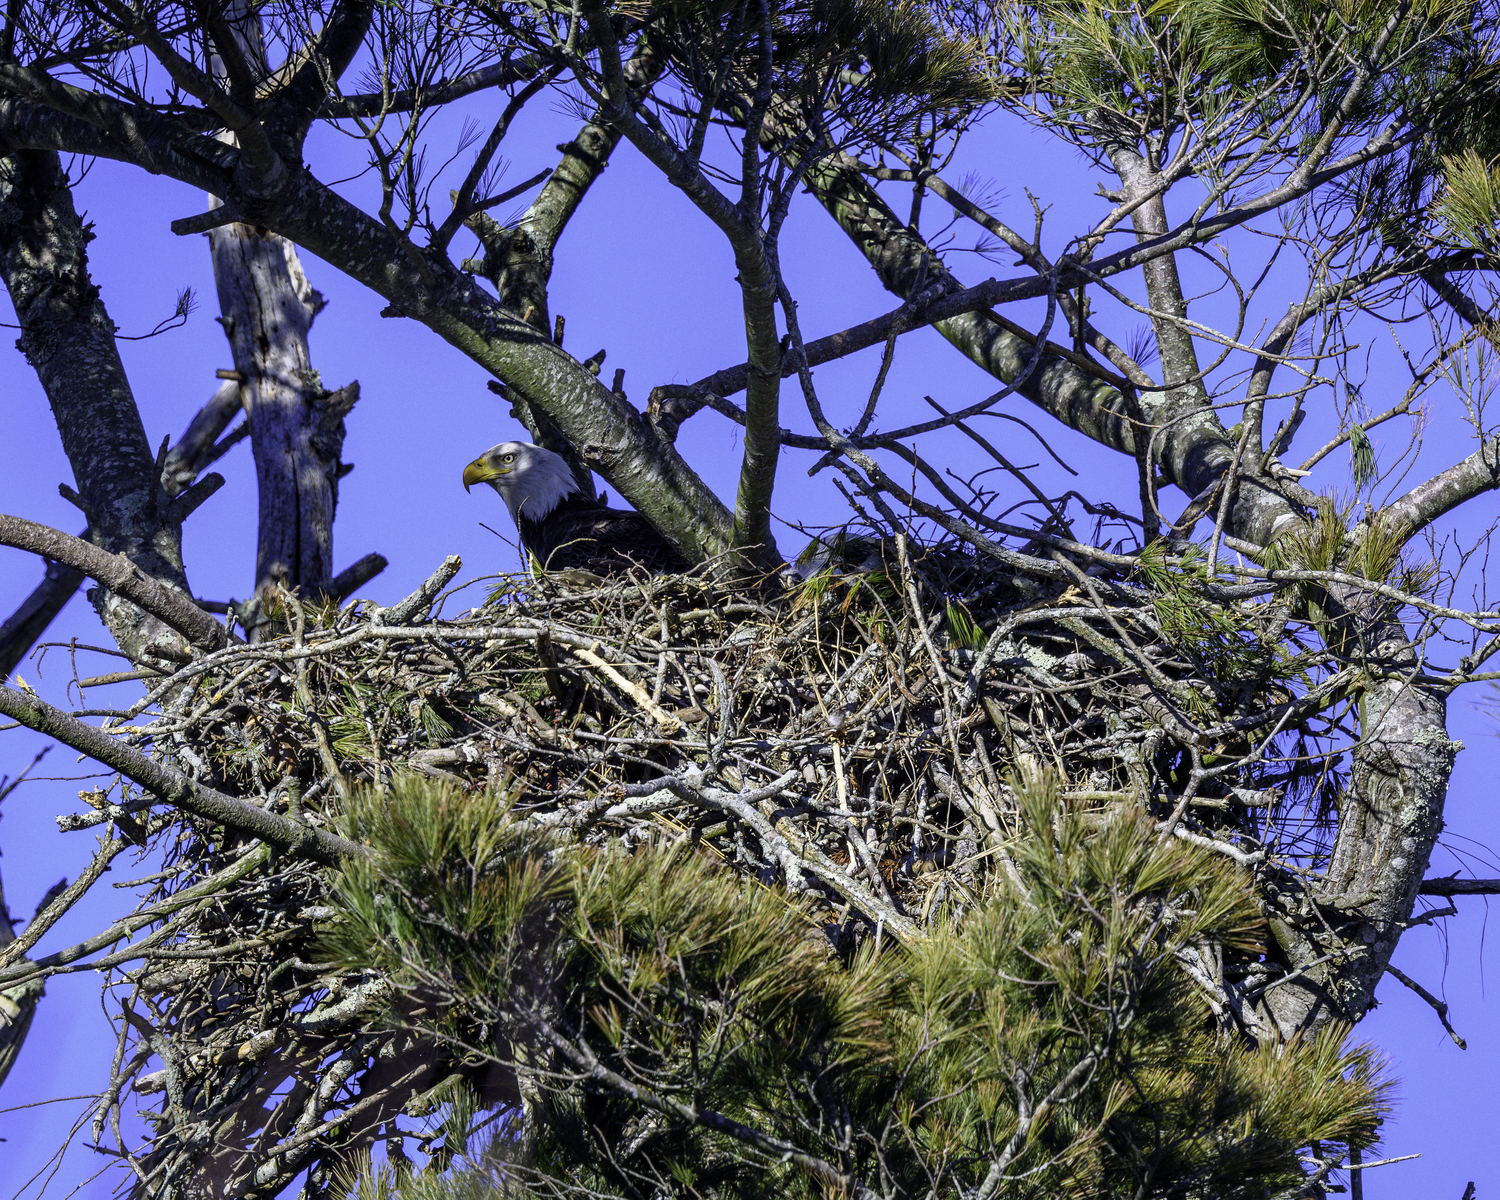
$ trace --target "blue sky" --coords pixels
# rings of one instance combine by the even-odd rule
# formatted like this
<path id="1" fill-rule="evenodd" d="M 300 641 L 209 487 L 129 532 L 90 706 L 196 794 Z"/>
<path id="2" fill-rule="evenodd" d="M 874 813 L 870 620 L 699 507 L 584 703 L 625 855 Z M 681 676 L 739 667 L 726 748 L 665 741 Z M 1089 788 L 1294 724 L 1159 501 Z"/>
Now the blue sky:
<path id="1" fill-rule="evenodd" d="M 459 553 L 469 576 L 518 568 L 514 550 L 480 523 L 514 534 L 500 502 L 487 488 L 464 494 L 461 467 L 490 444 L 525 434 L 485 386 L 486 374 L 415 322 L 379 317 L 383 301 L 306 255 L 309 278 L 331 301 L 312 331 L 313 360 L 329 387 L 360 379 L 363 397 L 350 418 L 344 458 L 357 468 L 343 483 L 335 541 L 336 568 L 379 550 L 392 566 L 362 592 L 385 603 L 411 590 L 446 554 Z M 734 268 L 723 237 L 628 146 L 619 150 L 562 241 L 552 288 L 552 311 L 567 316 L 566 347 L 580 358 L 606 347 L 605 379 L 625 367 L 625 390 L 638 405 L 657 383 L 688 382 L 745 357 Z M 1500 1008 L 1486 993 L 1485 901 L 1464 899 L 1444 932 L 1420 928 L 1404 939 L 1396 963 L 1447 1001 L 1469 1051 L 1453 1046 L 1426 1005 L 1389 977 L 1357 1036 L 1382 1046 L 1400 1083 L 1400 1112 L 1386 1129 L 1385 1154 L 1424 1157 L 1369 1173 L 1365 1196 L 1458 1200 L 1466 1180 L 1493 1181 L 1494 1081 L 1500 1068 Z M 120 346 L 151 443 L 179 434 L 231 361 L 220 331 L 205 238 L 172 236 L 168 222 L 203 210 L 205 198 L 182 185 L 101 161 L 93 165 L 75 193 L 100 237 L 91 245 L 93 274 L 122 333 L 144 333 L 170 312 L 178 289 L 192 285 L 201 303 L 183 330 Z M 22 1190 L 78 1115 L 78 1102 L 44 1103 L 101 1089 L 113 1047 L 94 976 L 85 973 L 53 979 L 17 1068 L 0 1095 L 0 1200 Z M 89 833 L 58 834 L 53 817 L 74 810 L 90 765 L 58 748 L 0 810 L 0 866 L 12 912 L 24 918 L 58 877 L 74 877 L 92 849 Z M 71 475 L 34 374 L 8 344 L 1 353 L 0 510 L 76 532 L 82 518 L 56 491 Z M 1022 229 L 1032 226 L 1026 188 L 1048 203 L 1051 250 L 1101 209 L 1092 195 L 1098 176 L 1071 151 L 1012 127 L 971 137 L 952 177 L 971 169 L 1005 182 L 1000 212 Z M 894 308 L 854 249 L 808 196 L 797 197 L 781 254 L 809 339 Z M 241 599 L 253 584 L 255 501 L 248 442 L 219 464 L 229 483 L 188 521 L 184 557 L 197 596 Z M 1450 735 L 1465 741 L 1449 796 L 1447 845 L 1474 853 L 1500 841 L 1494 793 L 1500 764 L 1493 720 L 1473 706 L 1486 694 L 1474 689 L 1450 701 Z M 903 338 L 880 411 L 887 426 L 927 412 L 923 394 L 953 408 L 994 392 L 997 386 L 928 330 Z M 1037 481 L 1053 495 L 1071 487 L 1136 508 L 1134 468 L 1013 399 L 1007 408 L 1034 423 L 1081 476 L 1065 476 L 1017 426 L 991 427 L 1004 452 L 1023 463 L 1039 462 Z M 576 117 L 544 99 L 531 106 L 506 143 L 510 181 L 531 177 L 576 129 Z M 686 425 L 679 446 L 721 496 L 732 498 L 740 448 L 732 425 L 708 412 Z M 839 521 L 845 510 L 825 477 L 807 479 L 808 455 L 788 451 L 775 505 L 778 515 L 815 524 Z M 876 373 L 878 349 L 816 372 L 822 400 L 837 424 L 852 423 Z M 42 954 L 97 931 L 129 901 L 106 883 L 151 873 L 149 862 L 134 873 L 123 865 L 41 942 Z M 1446 393 L 1437 393 L 1417 479 L 1470 451 Z M 106 1179 L 84 1182 L 107 1161 L 83 1148 L 83 1131 L 46 1194 L 104 1197 Z M 1386 409 L 1406 385 L 1390 343 L 1371 333 L 1370 409 Z M 40 578 L 40 565 L 22 553 L 0 548 L 0 616 L 7 615 Z M 325 180 L 357 172 L 361 148 L 324 130 L 306 156 Z M 107 636 L 81 594 L 54 625 L 49 639 L 107 646 Z M 54 703 L 67 704 L 68 652 L 58 649 L 18 673 Z M 17 774 L 44 743 L 23 730 L 0 734 L 0 773 Z M 1013 270 L 956 253 L 948 263 L 967 283 Z M 1462 537 L 1495 518 L 1493 497 L 1481 498 L 1454 525 Z M 1335 453 L 1313 480 L 1324 487 L 1347 483 L 1347 456 Z M 1298 439 L 1304 453 L 1321 443 L 1334 422 L 1317 412 Z M 113 670 L 112 660 L 80 652 L 80 675 Z M 787 424 L 809 426 L 794 389 L 786 390 Z M 972 461 L 956 438 L 938 460 L 957 469 Z M 800 550 L 801 535 L 777 526 L 783 552 Z M 1450 873 L 1460 865 L 1441 849 L 1430 873 Z M 452 139 L 458 118 L 442 118 L 433 136 Z M 1401 430 L 1385 430 L 1375 442 L 1402 443 Z M 1034 324 L 1036 306 L 1007 314 Z M 342 189 L 368 198 L 368 180 Z"/>

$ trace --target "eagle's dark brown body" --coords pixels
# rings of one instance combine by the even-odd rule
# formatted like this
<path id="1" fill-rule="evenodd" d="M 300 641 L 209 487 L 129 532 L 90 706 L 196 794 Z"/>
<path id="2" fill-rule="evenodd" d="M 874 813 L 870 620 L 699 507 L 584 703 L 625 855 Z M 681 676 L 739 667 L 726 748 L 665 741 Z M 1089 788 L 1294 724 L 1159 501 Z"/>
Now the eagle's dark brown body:
<path id="1" fill-rule="evenodd" d="M 653 574 L 684 572 L 690 564 L 640 513 L 610 509 L 580 493 L 573 493 L 539 521 L 529 520 L 523 511 L 516 517 L 522 545 L 534 555 L 539 566 L 548 571 L 584 570 L 603 577 L 637 568 Z"/>

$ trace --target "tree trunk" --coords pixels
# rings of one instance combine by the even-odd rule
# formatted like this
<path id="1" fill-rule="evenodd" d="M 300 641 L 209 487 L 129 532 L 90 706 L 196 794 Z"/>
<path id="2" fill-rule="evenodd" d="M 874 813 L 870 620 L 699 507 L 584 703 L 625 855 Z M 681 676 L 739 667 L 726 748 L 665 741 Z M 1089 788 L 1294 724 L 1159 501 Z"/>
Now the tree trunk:
<path id="1" fill-rule="evenodd" d="M 136 141 L 122 142 L 78 118 L 28 102 L 0 102 L 0 125 L 14 143 L 117 158 L 176 178 L 216 195 L 228 195 L 236 210 L 254 208 L 266 224 L 388 300 L 394 313 L 416 319 L 506 384 L 532 399 L 599 473 L 693 561 L 716 557 L 731 548 L 733 516 L 670 443 L 662 443 L 642 414 L 531 326 L 523 323 L 470 278 L 440 264 L 431 264 L 438 279 L 425 278 L 410 258 L 411 243 L 311 177 L 303 167 L 287 168 L 273 195 L 252 197 L 237 190 L 234 153 L 168 117 L 154 119 Z M 191 218 L 173 224 L 180 233 L 216 227 Z"/>
<path id="2" fill-rule="evenodd" d="M 353 468 L 341 462 L 345 417 L 360 397 L 357 381 L 330 393 L 310 363 L 309 329 L 325 301 L 307 281 L 294 245 L 266 229 L 235 222 L 211 230 L 209 239 L 223 327 L 230 344 L 249 426 L 257 479 L 259 503 L 255 593 L 238 614 L 252 640 L 268 619 L 275 587 L 295 588 L 305 596 L 325 594 L 333 582 L 333 531 L 339 480 Z M 226 8 L 224 25 L 247 69 L 261 77 L 267 70 L 259 10 L 237 0 Z M 210 46 L 210 72 L 233 92 L 236 86 L 222 56 L 227 48 Z M 224 132 L 220 139 L 235 145 L 234 135 Z"/>
<path id="3" fill-rule="evenodd" d="M 1171 464 L 1172 478 L 1180 480 L 1195 473 L 1184 460 L 1194 447 L 1206 443 L 1224 448 L 1228 438 L 1210 403 L 1191 333 L 1180 323 L 1188 317 L 1187 302 L 1183 292 L 1175 254 L 1165 254 L 1148 261 L 1142 269 L 1162 376 L 1164 391 L 1142 391 L 1138 401 L 1147 424 L 1177 434 L 1162 447 L 1169 454 L 1177 452 Z M 1126 201 L 1141 200 L 1130 216 L 1139 242 L 1148 242 L 1169 230 L 1163 195 L 1150 195 L 1161 179 L 1135 147 L 1116 141 L 1104 142 L 1121 182 Z M 1214 461 L 1221 474 L 1228 464 Z"/>
<path id="4" fill-rule="evenodd" d="M 465 222 L 483 244 L 483 258 L 464 262 L 464 269 L 474 271 L 494 284 L 499 302 L 546 336 L 553 330 L 548 291 L 557 242 L 591 186 L 601 176 L 621 138 L 621 133 L 596 112 L 562 150 L 562 158 L 514 229 L 505 229 L 485 213 L 476 213 Z M 587 494 L 594 494 L 592 472 L 576 447 L 540 407 L 516 388 L 509 388 L 513 416 L 527 427 L 535 443 L 564 456 Z M 639 93 L 649 89 L 665 65 L 648 45 L 643 45 L 624 67 L 627 82 Z"/>
<path id="5" fill-rule="evenodd" d="M 79 220 L 58 155 L 49 151 L 17 151 L 0 162 L 0 265 L 22 328 L 20 347 L 37 373 L 48 398 L 79 489 L 65 489 L 86 514 L 92 540 L 107 551 L 125 555 L 153 579 L 187 592 L 180 542 L 181 511 L 167 497 L 114 341 L 116 329 L 88 272 L 86 245 L 94 236 Z M 88 594 L 120 648 L 134 660 L 185 657 L 183 641 L 160 621 L 101 587 Z"/>
<path id="6" fill-rule="evenodd" d="M 358 398 L 358 384 L 329 393 L 309 362 L 308 333 L 322 299 L 304 283 L 295 249 L 281 237 L 243 224 L 234 224 L 212 231 L 210 240 L 222 322 L 231 347 L 249 423 L 259 494 L 256 594 L 263 610 L 267 585 L 298 587 L 305 595 L 326 589 L 333 576 L 333 529 L 339 480 L 349 470 L 341 461 L 345 416 Z"/>

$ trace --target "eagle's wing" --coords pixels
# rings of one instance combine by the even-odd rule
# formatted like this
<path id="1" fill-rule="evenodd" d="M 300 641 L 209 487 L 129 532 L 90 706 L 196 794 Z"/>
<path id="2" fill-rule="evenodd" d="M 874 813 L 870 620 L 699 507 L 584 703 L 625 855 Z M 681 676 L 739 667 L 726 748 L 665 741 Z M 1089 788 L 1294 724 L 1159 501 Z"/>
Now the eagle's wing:
<path id="1" fill-rule="evenodd" d="M 653 574 L 686 571 L 689 562 L 638 512 L 607 509 L 597 503 L 570 499 L 539 522 L 526 522 L 522 538 L 547 571 L 580 570 L 603 576 L 619 574 L 637 567 Z"/>

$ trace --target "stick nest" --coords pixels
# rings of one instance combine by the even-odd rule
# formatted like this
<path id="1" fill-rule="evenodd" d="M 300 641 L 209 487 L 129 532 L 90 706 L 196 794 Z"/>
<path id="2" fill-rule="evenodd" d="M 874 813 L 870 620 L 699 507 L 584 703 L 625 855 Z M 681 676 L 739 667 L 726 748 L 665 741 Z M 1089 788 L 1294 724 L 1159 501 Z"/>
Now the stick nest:
<path id="1" fill-rule="evenodd" d="M 1011 840 L 1022 835 L 1009 773 L 1028 757 L 1058 771 L 1076 808 L 1146 805 L 1164 834 L 1207 842 L 1266 878 L 1316 867 L 1327 842 L 1337 771 L 1273 764 L 1274 750 L 1334 734 L 1337 698 L 1325 655 L 1302 646 L 1278 602 L 1225 598 L 1189 563 L 1151 565 L 1133 577 L 1091 573 L 1057 555 L 1044 573 L 1005 571 L 952 547 L 911 548 L 902 540 L 839 537 L 810 578 L 742 588 L 700 574 L 574 587 L 555 579 L 502 578 L 482 607 L 441 619 L 444 603 L 310 612 L 287 596 L 284 637 L 222 651 L 181 670 L 132 711 L 126 736 L 190 776 L 310 825 L 340 830 L 340 797 L 414 771 L 464 789 L 504 789 L 521 820 L 554 838 L 688 841 L 725 866 L 808 896 L 832 951 L 846 954 L 866 936 L 917 937 L 927 922 L 953 919 L 1007 873 Z M 129 794 L 85 796 L 101 812 L 67 820 L 78 826 L 114 816 L 118 842 L 150 840 L 165 847 L 167 870 L 150 881 L 112 984 L 122 1015 L 114 1079 L 96 1114 L 95 1142 L 110 1125 L 144 1195 L 188 1196 L 206 1169 L 243 1197 L 274 1196 L 305 1170 L 313 1196 L 333 1164 L 384 1136 L 395 1153 L 460 1075 L 489 1103 L 515 1103 L 514 1084 L 381 1023 L 393 995 L 384 979 L 335 975 L 318 962 L 318 930 L 333 918 L 326 870 Z M 132 1089 L 148 1119 L 145 1139 L 123 1137 L 120 1116 Z M 1224 954 L 1216 969 L 1240 977 L 1275 965 Z M 441 1133 L 427 1131 L 420 1148 L 441 1155 Z"/>

